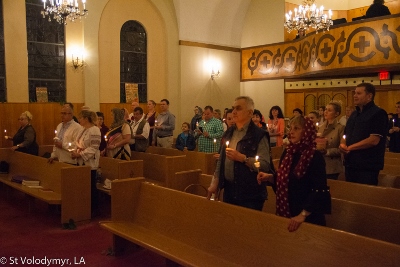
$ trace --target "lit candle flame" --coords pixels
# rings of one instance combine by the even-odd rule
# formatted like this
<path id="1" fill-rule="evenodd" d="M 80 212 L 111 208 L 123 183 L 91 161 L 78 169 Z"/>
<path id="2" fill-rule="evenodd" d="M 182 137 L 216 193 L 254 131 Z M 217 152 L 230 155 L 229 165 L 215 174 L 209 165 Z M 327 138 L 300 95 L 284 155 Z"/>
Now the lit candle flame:
<path id="1" fill-rule="evenodd" d="M 258 162 L 259 157 L 258 154 L 255 158 L 255 161 Z"/>
<path id="2" fill-rule="evenodd" d="M 71 146 L 71 143 L 68 143 L 70 149 Z"/>
<path id="3" fill-rule="evenodd" d="M 7 132 L 6 128 L 4 131 L 5 135 Z"/>
<path id="4" fill-rule="evenodd" d="M 214 139 L 214 143 L 216 143 L 216 139 Z"/>
<path id="5" fill-rule="evenodd" d="M 346 135 L 343 135 L 343 139 L 345 140 L 346 139 Z"/>
<path id="6" fill-rule="evenodd" d="M 226 141 L 226 147 L 229 147 L 229 141 Z"/>

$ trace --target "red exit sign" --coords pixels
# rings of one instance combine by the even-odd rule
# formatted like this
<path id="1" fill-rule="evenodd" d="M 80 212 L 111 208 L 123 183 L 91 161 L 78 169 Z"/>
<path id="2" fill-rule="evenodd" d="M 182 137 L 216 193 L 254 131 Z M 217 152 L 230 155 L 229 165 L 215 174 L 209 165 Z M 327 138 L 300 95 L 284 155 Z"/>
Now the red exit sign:
<path id="1" fill-rule="evenodd" d="M 380 72 L 379 75 L 379 79 L 382 80 L 389 80 L 390 78 L 390 73 L 388 72 Z"/>

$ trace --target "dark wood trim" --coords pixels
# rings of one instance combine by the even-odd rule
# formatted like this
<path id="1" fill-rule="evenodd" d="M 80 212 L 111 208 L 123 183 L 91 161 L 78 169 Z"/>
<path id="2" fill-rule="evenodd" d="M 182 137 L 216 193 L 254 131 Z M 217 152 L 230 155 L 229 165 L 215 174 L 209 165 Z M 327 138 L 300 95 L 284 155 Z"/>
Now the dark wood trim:
<path id="1" fill-rule="evenodd" d="M 226 46 L 216 45 L 204 43 L 196 42 L 189 41 L 179 40 L 179 45 L 186 46 L 190 46 L 204 48 L 218 50 L 233 52 L 241 52 L 241 48 L 230 47 Z"/>
<path id="2" fill-rule="evenodd" d="M 355 90 L 355 86 L 352 87 L 348 86 L 346 87 L 342 87 L 322 88 L 308 88 L 290 89 L 286 89 L 285 88 L 284 93 L 301 93 L 305 92 L 309 93 L 316 92 L 333 91 L 331 92 L 340 91 L 353 91 Z M 379 91 L 385 91 L 400 90 L 400 84 L 392 84 L 390 85 L 375 85 L 376 90 Z"/>

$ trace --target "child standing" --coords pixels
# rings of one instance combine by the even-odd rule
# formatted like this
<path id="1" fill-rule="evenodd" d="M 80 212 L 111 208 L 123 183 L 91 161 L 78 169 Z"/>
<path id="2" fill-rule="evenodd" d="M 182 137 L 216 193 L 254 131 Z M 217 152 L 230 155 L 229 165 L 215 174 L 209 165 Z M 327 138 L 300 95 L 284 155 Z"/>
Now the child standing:
<path id="1" fill-rule="evenodd" d="M 189 123 L 185 122 L 182 125 L 182 133 L 178 135 L 176 142 L 176 148 L 182 151 L 187 150 L 193 151 L 196 147 L 195 139 L 193 135 L 189 133 L 190 125 Z"/>

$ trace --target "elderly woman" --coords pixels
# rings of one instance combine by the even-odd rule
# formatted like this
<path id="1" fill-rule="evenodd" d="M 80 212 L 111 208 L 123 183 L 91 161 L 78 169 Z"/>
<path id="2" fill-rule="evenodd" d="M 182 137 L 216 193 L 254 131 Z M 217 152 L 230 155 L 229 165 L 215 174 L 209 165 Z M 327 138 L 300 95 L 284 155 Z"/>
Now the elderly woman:
<path id="1" fill-rule="evenodd" d="M 331 207 L 331 199 L 327 183 L 324 158 L 320 152 L 316 150 L 316 146 L 314 140 L 316 136 L 316 129 L 311 119 L 303 116 L 299 116 L 292 119 L 290 123 L 289 139 L 290 143 L 282 155 L 277 175 L 276 184 L 276 214 L 280 216 L 290 218 L 288 228 L 289 232 L 296 231 L 303 222 L 313 223 L 319 225 L 326 225 L 324 214 L 329 214 Z M 260 183 L 263 181 L 267 181 L 272 178 L 271 174 L 260 172 L 257 177 Z"/>
<path id="2" fill-rule="evenodd" d="M 332 101 L 328 104 L 324 112 L 325 122 L 319 127 L 318 132 L 318 136 L 322 137 L 327 139 L 327 144 L 326 148 L 320 151 L 324 156 L 326 167 L 327 178 L 337 180 L 340 173 L 343 172 L 343 165 L 339 148 L 341 142 L 343 138 L 344 130 L 344 126 L 338 122 L 338 117 L 341 112 L 341 107 L 340 103 Z"/>
<path id="3" fill-rule="evenodd" d="M 79 166 L 83 166 L 83 165 L 91 167 L 91 205 L 92 215 L 96 213 L 98 209 L 96 181 L 96 174 L 99 164 L 100 152 L 99 148 L 101 140 L 101 134 L 100 129 L 96 126 L 97 120 L 97 116 L 95 112 L 88 110 L 82 110 L 78 115 L 78 120 L 80 124 L 83 128 L 79 132 L 75 141 L 76 145 L 76 150 L 71 151 L 71 158 L 76 159 Z"/>
<path id="4" fill-rule="evenodd" d="M 107 145 L 106 149 L 106 153 L 107 157 L 116 158 L 126 160 L 130 160 L 131 152 L 129 145 L 129 142 L 131 138 L 132 130 L 130 126 L 124 118 L 125 111 L 117 108 L 113 108 L 112 113 L 113 121 L 110 127 L 110 131 L 106 135 Z"/>
<path id="5" fill-rule="evenodd" d="M 14 151 L 17 151 L 37 156 L 39 147 L 36 141 L 36 133 L 34 129 L 30 123 L 32 119 L 32 115 L 29 111 L 25 111 L 20 115 L 19 120 L 20 127 L 16 134 L 12 137 L 8 136 L 5 136 L 6 139 L 13 141 L 13 146 L 10 148 Z"/>

